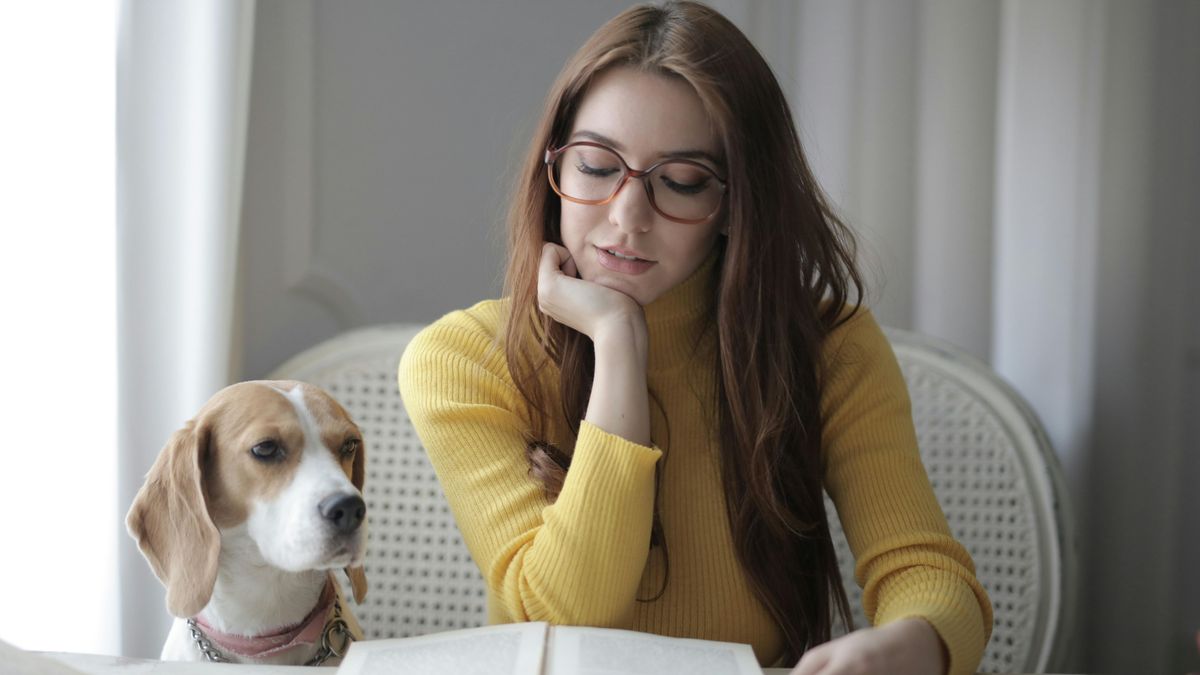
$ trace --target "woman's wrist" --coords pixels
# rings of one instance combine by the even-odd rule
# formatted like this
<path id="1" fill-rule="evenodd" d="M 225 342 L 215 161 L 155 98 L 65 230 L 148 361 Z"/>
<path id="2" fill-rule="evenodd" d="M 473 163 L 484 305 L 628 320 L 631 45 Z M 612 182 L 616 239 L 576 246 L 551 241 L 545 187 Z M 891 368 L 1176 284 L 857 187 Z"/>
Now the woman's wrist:
<path id="1" fill-rule="evenodd" d="M 642 445 L 650 445 L 650 431 L 647 374 L 647 336 L 644 318 L 639 314 L 604 322 L 592 337 L 595 351 L 595 367 L 585 420 L 603 430 Z"/>
<path id="2" fill-rule="evenodd" d="M 904 638 L 903 644 L 918 647 L 918 653 L 924 655 L 931 668 L 928 672 L 946 673 L 949 665 L 949 655 L 946 645 L 932 625 L 925 619 L 918 617 L 906 617 L 884 627 L 893 629 L 903 634 Z"/>
<path id="3" fill-rule="evenodd" d="M 603 363 L 609 366 L 615 365 L 620 362 L 632 358 L 634 363 L 644 370 L 648 353 L 648 331 L 644 317 L 638 306 L 638 312 L 624 312 L 600 322 L 591 337 L 595 351 L 595 357 L 597 368 Z"/>

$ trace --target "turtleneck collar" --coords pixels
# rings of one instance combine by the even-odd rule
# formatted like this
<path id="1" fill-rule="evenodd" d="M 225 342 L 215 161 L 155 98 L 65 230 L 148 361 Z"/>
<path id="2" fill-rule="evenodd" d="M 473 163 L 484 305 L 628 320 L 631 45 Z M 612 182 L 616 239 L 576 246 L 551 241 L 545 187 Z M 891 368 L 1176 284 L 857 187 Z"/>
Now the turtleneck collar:
<path id="1" fill-rule="evenodd" d="M 649 337 L 648 370 L 653 373 L 671 370 L 692 360 L 698 352 L 698 343 L 711 344 L 716 335 L 715 314 L 719 254 L 716 247 L 705 260 L 687 279 L 644 307 Z"/>

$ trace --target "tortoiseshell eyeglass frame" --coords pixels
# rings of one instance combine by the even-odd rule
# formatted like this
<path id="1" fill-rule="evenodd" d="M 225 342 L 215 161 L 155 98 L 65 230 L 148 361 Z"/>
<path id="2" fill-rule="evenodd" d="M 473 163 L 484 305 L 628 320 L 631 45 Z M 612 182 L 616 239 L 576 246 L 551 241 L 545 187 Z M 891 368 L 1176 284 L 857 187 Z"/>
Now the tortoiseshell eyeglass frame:
<path id="1" fill-rule="evenodd" d="M 544 162 L 551 187 L 560 197 L 572 202 L 585 205 L 603 205 L 612 201 L 631 178 L 644 178 L 663 165 L 670 163 L 679 163 L 691 165 L 705 171 L 715 179 L 721 191 L 720 197 L 713 211 L 703 217 L 695 219 L 680 218 L 667 213 L 660 209 L 655 200 L 653 189 L 649 181 L 642 181 L 650 204 L 654 211 L 668 220 L 684 224 L 699 224 L 708 221 L 720 211 L 727 189 L 727 183 L 710 167 L 700 162 L 682 158 L 668 158 L 658 162 L 643 170 L 639 170 L 631 168 L 622 155 L 607 145 L 590 141 L 576 141 L 557 148 L 550 146 L 545 151 Z M 611 153 L 618 158 L 622 167 L 622 177 L 611 194 L 607 198 L 599 200 L 587 200 L 567 195 L 562 192 L 554 175 L 553 165 L 562 154 L 569 149 L 578 146 L 594 147 Z"/>

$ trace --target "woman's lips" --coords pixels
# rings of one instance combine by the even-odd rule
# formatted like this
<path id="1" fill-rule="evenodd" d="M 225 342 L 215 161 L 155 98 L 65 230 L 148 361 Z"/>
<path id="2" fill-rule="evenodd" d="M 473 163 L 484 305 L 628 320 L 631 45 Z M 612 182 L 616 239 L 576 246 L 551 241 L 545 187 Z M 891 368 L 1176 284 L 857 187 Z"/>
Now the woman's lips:
<path id="1" fill-rule="evenodd" d="M 602 248 L 596 247 L 597 257 L 599 264 L 609 270 L 626 274 L 635 275 L 641 274 L 647 271 L 656 264 L 656 262 L 642 259 L 630 259 L 618 256 Z"/>

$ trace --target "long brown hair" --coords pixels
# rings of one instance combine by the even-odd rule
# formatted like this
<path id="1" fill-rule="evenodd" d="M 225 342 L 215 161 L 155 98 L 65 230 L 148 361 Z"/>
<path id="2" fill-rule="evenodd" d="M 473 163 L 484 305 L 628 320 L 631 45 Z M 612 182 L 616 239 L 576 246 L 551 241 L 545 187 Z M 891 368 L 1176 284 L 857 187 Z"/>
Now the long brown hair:
<path id="1" fill-rule="evenodd" d="M 629 66 L 684 80 L 694 88 L 724 144 L 728 193 L 723 215 L 728 234 L 719 241 L 719 280 L 715 299 L 717 411 L 725 504 L 738 557 L 756 593 L 784 633 L 788 662 L 794 662 L 807 648 L 830 639 L 835 609 L 848 626 L 849 608 L 837 567 L 822 498 L 821 346 L 830 331 L 850 316 L 842 309 L 862 299 L 863 285 L 855 263 L 854 238 L 827 203 L 805 160 L 785 97 L 763 57 L 734 25 L 711 8 L 692 2 L 671 2 L 662 7 L 640 6 L 625 11 L 600 28 L 571 59 L 554 84 L 522 170 L 508 220 L 509 263 L 505 289 L 511 303 L 505 338 L 507 364 L 528 405 L 532 427 L 528 454 L 533 475 L 541 480 L 550 499 L 556 498 L 572 454 L 547 442 L 553 392 L 544 378 L 558 368 L 559 403 L 567 425 L 577 434 L 590 391 L 595 359 L 588 338 L 548 318 L 537 306 L 537 267 L 544 240 L 561 244 L 559 199 L 548 186 L 542 155 L 548 144 L 565 140 L 590 81 L 610 67 Z"/>

